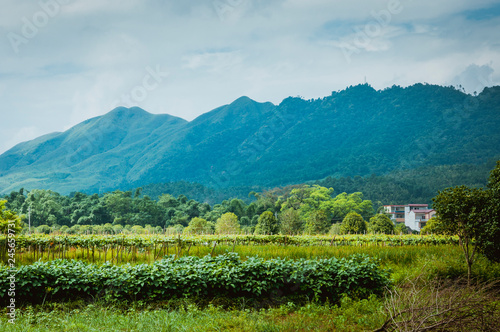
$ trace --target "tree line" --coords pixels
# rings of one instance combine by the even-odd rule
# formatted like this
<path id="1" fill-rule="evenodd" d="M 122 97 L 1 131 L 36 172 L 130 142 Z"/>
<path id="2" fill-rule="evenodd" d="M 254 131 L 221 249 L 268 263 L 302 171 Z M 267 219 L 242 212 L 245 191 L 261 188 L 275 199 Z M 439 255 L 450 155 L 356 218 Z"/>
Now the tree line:
<path id="1" fill-rule="evenodd" d="M 2 210 L 11 211 L 20 216 L 26 229 L 28 225 L 42 233 L 46 233 L 56 230 L 68 233 L 104 233 L 113 234 L 125 232 L 148 233 L 172 232 L 194 234 L 228 233 L 265 234 L 322 234 L 330 232 L 361 233 L 370 231 L 377 232 L 392 232 L 394 229 L 387 230 L 375 227 L 374 221 L 382 217 L 376 214 L 371 200 L 364 200 L 361 192 L 334 194 L 333 188 L 328 188 L 317 185 L 296 185 L 248 194 L 254 200 L 249 203 L 237 198 L 229 199 L 214 205 L 189 199 L 184 195 L 174 196 L 167 193 L 161 195 L 155 200 L 143 194 L 141 188 L 133 190 L 109 192 L 101 195 L 76 192 L 66 196 L 50 190 L 35 189 L 30 191 L 21 190 L 12 192 L 4 197 Z"/>

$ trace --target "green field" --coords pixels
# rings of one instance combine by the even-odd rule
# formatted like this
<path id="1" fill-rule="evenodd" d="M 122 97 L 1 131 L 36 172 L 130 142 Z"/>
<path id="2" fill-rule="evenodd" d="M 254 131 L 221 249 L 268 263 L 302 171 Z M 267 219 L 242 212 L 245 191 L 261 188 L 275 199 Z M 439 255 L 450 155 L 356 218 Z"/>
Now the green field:
<path id="1" fill-rule="evenodd" d="M 407 303 L 420 303 L 424 309 L 435 314 L 437 309 L 428 304 L 428 295 L 451 293 L 450 298 L 456 297 L 454 304 L 463 304 L 463 308 L 455 308 L 449 312 L 465 313 L 449 326 L 469 326 L 471 331 L 494 331 L 493 326 L 498 326 L 500 315 L 498 285 L 486 285 L 500 280 L 500 264 L 491 263 L 480 255 L 473 267 L 474 288 L 467 288 L 463 283 L 467 270 L 462 251 L 454 239 L 416 236 L 369 236 L 321 237 L 258 237 L 202 237 L 178 238 L 152 237 L 108 238 L 96 236 L 80 236 L 66 242 L 53 236 L 33 237 L 19 241 L 19 249 L 16 253 L 17 264 L 30 266 L 35 262 L 58 262 L 62 258 L 81 261 L 90 266 L 103 266 L 105 261 L 114 266 L 145 268 L 159 263 L 165 254 L 172 260 L 181 262 L 189 257 L 222 257 L 234 251 L 244 263 L 251 257 L 259 257 L 266 261 L 285 258 L 294 261 L 316 262 L 321 259 L 350 259 L 361 253 L 378 264 L 381 270 L 387 272 L 391 283 L 384 294 L 374 295 L 352 293 L 336 298 L 317 298 L 288 294 L 280 298 L 248 298 L 230 295 L 206 297 L 202 295 L 183 297 L 135 300 L 100 297 L 89 298 L 79 297 L 61 302 L 46 296 L 43 303 L 23 303 L 18 306 L 15 326 L 8 323 L 7 310 L 0 320 L 0 331 L 237 331 L 369 331 L 378 329 L 395 314 L 388 309 L 396 308 L 401 312 L 408 312 Z M 446 303 L 441 303 L 435 320 L 448 319 Z M 400 313 L 399 318 L 403 320 L 407 317 Z M 480 320 L 481 326 L 472 325 Z M 1 296 L 7 295 L 4 288 Z M 425 324 L 435 323 L 431 320 Z"/>

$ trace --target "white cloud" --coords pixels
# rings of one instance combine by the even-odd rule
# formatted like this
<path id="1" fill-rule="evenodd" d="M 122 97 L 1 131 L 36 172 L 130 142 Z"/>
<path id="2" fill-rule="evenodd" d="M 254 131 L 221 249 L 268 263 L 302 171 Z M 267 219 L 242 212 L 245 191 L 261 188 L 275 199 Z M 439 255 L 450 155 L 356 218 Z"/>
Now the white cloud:
<path id="1" fill-rule="evenodd" d="M 287 96 L 321 97 L 350 85 L 363 82 L 365 76 L 375 88 L 384 88 L 393 84 L 408 85 L 419 81 L 447 85 L 453 82 L 471 83 L 478 74 L 488 74 L 491 83 L 500 78 L 500 66 L 495 60 L 500 58 L 500 16 L 471 20 L 469 16 L 472 11 L 491 7 L 499 2 L 491 0 L 400 1 L 401 10 L 391 15 L 389 23 L 380 25 L 380 30 L 370 36 L 368 44 L 359 43 L 349 63 L 339 47 L 342 42 L 354 43 L 358 30 L 376 27 L 377 16 L 390 9 L 390 0 L 362 0 L 349 2 L 337 0 L 245 0 L 121 1 L 75 0 L 61 8 L 60 14 L 53 18 L 26 44 L 19 45 L 19 54 L 14 53 L 5 34 L 9 32 L 21 33 L 23 17 L 31 18 L 40 8 L 40 4 L 13 0 L 3 0 L 0 17 L 0 69 L 0 92 L 3 122 L 7 128 L 33 128 L 21 136 L 37 135 L 67 128 L 89 117 L 103 114 L 110 110 L 114 101 L 142 84 L 147 68 L 159 66 L 170 75 L 137 104 L 150 112 L 167 112 L 190 120 L 200 114 L 245 95 L 257 100 L 278 103 Z M 0 132 L 0 153 L 20 138 L 16 131 Z M 466 68 L 476 63 L 478 68 Z"/>
<path id="2" fill-rule="evenodd" d="M 473 92 L 479 93 L 486 87 L 494 85 L 493 77 L 494 69 L 488 64 L 483 65 L 479 66 L 475 64 L 471 64 L 462 72 L 454 78 L 451 82 L 452 85 L 457 86 L 461 86 L 467 92 L 472 94 Z"/>
<path id="3" fill-rule="evenodd" d="M 229 52 L 211 52 L 186 56 L 183 58 L 185 62 L 184 68 L 193 69 L 191 70 L 199 69 L 206 70 L 210 72 L 216 72 L 226 70 L 230 70 L 236 66 L 242 64 L 243 58 L 239 51 L 233 51 Z"/>

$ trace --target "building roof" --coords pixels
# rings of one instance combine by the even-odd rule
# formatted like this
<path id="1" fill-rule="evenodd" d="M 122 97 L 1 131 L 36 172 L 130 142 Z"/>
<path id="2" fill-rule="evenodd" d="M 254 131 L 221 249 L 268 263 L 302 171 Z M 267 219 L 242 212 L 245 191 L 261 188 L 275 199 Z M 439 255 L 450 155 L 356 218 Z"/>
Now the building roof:
<path id="1" fill-rule="evenodd" d="M 408 206 L 421 207 L 428 207 L 428 204 L 408 204 Z"/>
<path id="2" fill-rule="evenodd" d="M 429 213 L 435 211 L 434 209 L 420 209 L 418 210 L 412 210 L 412 212 L 417 213 Z"/>
<path id="3" fill-rule="evenodd" d="M 385 208 L 386 206 L 389 207 L 403 207 L 406 205 L 384 205 Z"/>

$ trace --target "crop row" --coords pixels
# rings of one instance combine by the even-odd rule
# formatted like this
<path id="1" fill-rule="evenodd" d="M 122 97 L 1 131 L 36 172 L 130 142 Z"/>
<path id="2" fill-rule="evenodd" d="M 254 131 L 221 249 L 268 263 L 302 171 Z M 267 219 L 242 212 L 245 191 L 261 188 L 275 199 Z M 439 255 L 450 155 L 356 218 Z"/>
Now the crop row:
<path id="1" fill-rule="evenodd" d="M 27 302 L 34 303 L 46 300 L 64 300 L 78 298 L 104 298 L 152 301 L 186 297 L 243 297 L 257 299 L 270 299 L 277 297 L 303 296 L 309 298 L 338 300 L 343 292 L 352 296 L 365 297 L 373 293 L 380 294 L 389 281 L 387 272 L 381 269 L 377 260 L 363 255 L 356 255 L 341 259 L 335 258 L 306 260 L 274 259 L 266 260 L 252 256 L 243 262 L 235 252 L 213 257 L 209 255 L 202 258 L 194 257 L 183 257 L 176 260 L 173 255 L 151 264 L 142 264 L 133 266 L 128 264 L 119 266 L 110 264 L 96 265 L 74 260 L 58 260 L 22 266 L 16 271 L 15 284 L 15 302 Z M 0 269 L 0 301 L 6 304 L 9 300 L 10 270 L 3 265 Z"/>
<path id="2" fill-rule="evenodd" d="M 362 235 L 320 236 L 297 236 L 275 235 L 210 235 L 188 236 L 140 235 L 29 235 L 21 235 L 16 237 L 16 250 L 40 247 L 45 248 L 59 246 L 86 248 L 111 246 L 134 247 L 150 250 L 154 247 L 159 247 L 168 245 L 183 246 L 210 245 L 214 242 L 239 245 L 261 245 L 268 244 L 308 246 L 317 245 L 350 245 L 357 246 L 374 244 L 391 246 L 414 245 L 431 245 L 458 244 L 458 237 L 427 235 Z M 0 243 L 5 243 L 5 236 L 0 236 Z"/>

